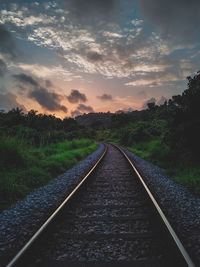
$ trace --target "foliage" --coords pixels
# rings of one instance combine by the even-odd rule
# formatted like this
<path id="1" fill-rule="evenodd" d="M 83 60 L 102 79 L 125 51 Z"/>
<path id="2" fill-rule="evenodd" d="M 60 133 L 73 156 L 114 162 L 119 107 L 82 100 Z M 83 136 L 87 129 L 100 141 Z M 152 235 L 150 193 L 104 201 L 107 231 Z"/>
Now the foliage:
<path id="1" fill-rule="evenodd" d="M 200 71 L 193 77 L 188 77 L 188 88 L 180 95 L 173 96 L 173 97 L 160 106 L 150 103 L 146 110 L 134 111 L 128 113 L 122 112 L 112 115 L 109 129 L 106 130 L 106 134 L 101 133 L 101 136 L 104 136 L 106 140 L 112 141 L 127 146 L 131 150 L 140 156 L 162 167 L 166 168 L 168 172 L 171 172 L 172 176 L 175 181 L 183 184 L 193 191 L 200 194 L 200 174 L 198 166 L 199 162 L 200 140 L 200 82 Z"/>
<path id="2" fill-rule="evenodd" d="M 66 118 L 62 120 L 57 118 L 53 115 L 37 114 L 37 111 L 32 110 L 25 114 L 20 109 L 16 108 L 6 113 L 0 111 L 0 136 L 5 136 L 16 137 L 21 140 L 25 140 L 27 142 L 31 145 L 37 147 L 41 146 L 45 146 L 52 143 L 56 143 L 60 141 L 71 140 L 75 138 L 93 138 L 94 134 L 94 131 L 78 124 L 77 121 L 71 118 Z"/>
<path id="3" fill-rule="evenodd" d="M 170 148 L 159 139 L 155 140 L 152 140 L 144 142 L 140 142 L 136 144 L 132 147 L 129 147 L 129 150 L 135 153 L 144 159 L 152 161 L 155 164 L 162 165 L 162 167 L 164 167 L 169 166 L 166 164 L 170 164 L 169 161 L 168 161 L 171 156 L 171 153 Z"/>
<path id="4" fill-rule="evenodd" d="M 172 103 L 176 106 L 176 111 L 172 121 L 171 122 L 168 133 L 166 136 L 165 140 L 170 146 L 174 146 L 179 152 L 187 155 L 187 157 L 194 159 L 198 157 L 199 152 L 200 148 L 200 138 L 199 140 L 200 132 L 200 116 L 199 118 L 200 111 L 200 72 L 192 78 L 188 76 L 188 88 L 181 95 L 173 96 L 172 99 Z"/>
<path id="5" fill-rule="evenodd" d="M 166 131 L 167 127 L 167 122 L 164 120 L 154 120 L 152 121 L 140 121 L 133 123 L 129 123 L 124 127 L 122 127 L 117 130 L 112 130 L 111 138 L 112 140 L 116 140 L 123 145 L 127 146 L 131 146 L 136 143 L 151 140 L 155 138 L 163 136 L 163 135 Z"/>
<path id="6" fill-rule="evenodd" d="M 128 147 L 137 154 L 146 159 L 156 164 L 169 170 L 176 181 L 184 184 L 195 192 L 200 192 L 200 176 L 198 168 L 199 161 L 200 141 L 200 74 L 199 72 L 193 77 L 188 77 L 188 88 L 180 95 L 174 96 L 163 104 L 159 106 L 151 103 L 148 104 L 148 108 L 144 110 L 128 112 L 119 111 L 114 114 L 109 112 L 105 113 L 95 113 L 85 114 L 74 119 L 70 118 L 66 118 L 62 120 L 52 115 L 39 114 L 33 110 L 25 114 L 19 109 L 14 109 L 6 113 L 0 111 L 0 153 L 5 156 L 0 160 L 1 174 L 0 186 L 4 188 L 1 192 L 1 200 L 3 193 L 7 197 L 17 199 L 34 188 L 42 184 L 47 182 L 59 173 L 74 164 L 86 155 L 89 151 L 95 147 L 95 143 L 89 143 L 92 141 L 83 141 L 82 138 L 86 138 L 109 141 L 121 144 Z M 39 183 L 36 177 L 40 177 Z M 81 139 L 79 144 L 77 139 Z"/>
<path id="7" fill-rule="evenodd" d="M 12 137 L 14 138 L 2 138 L 0 141 L 0 153 L 2 156 L 0 162 L 0 169 L 3 170 L 14 169 L 20 167 L 24 167 L 26 166 L 26 162 L 27 150 L 24 143 L 16 138 Z"/>
<path id="8" fill-rule="evenodd" d="M 1 157 L 0 162 L 1 169 L 0 174 L 0 209 L 7 207 L 17 200 L 22 198 L 30 192 L 39 187 L 49 182 L 58 175 L 70 168 L 97 148 L 97 143 L 87 139 L 83 139 L 60 142 L 56 144 L 53 144 L 39 148 L 34 148 L 16 138 L 4 137 L 0 141 L 0 151 L 4 157 Z"/>
<path id="9" fill-rule="evenodd" d="M 167 169 L 167 174 L 171 177 L 173 177 L 174 181 L 185 186 L 191 191 L 197 195 L 199 196 L 200 194 L 200 168 L 197 166 L 192 166 L 194 167 L 180 168 L 171 168 Z"/>

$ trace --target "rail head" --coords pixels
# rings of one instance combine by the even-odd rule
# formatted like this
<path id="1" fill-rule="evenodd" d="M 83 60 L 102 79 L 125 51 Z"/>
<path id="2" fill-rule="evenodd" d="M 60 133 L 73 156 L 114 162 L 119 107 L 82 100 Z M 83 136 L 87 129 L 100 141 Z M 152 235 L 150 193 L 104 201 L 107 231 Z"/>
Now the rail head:
<path id="1" fill-rule="evenodd" d="M 71 198 L 77 191 L 86 180 L 99 164 L 105 155 L 107 151 L 107 147 L 105 143 L 104 145 L 104 150 L 100 157 L 89 171 L 79 183 L 73 190 L 65 199 L 59 206 L 52 214 L 43 224 L 29 240 L 14 257 L 6 266 L 7 267 L 11 267 L 15 265 L 18 261 L 24 254 L 28 249 L 40 235 L 45 229 L 52 221 L 59 212 L 63 207 Z"/>
<path id="2" fill-rule="evenodd" d="M 163 221 L 170 234 L 179 250 L 188 266 L 191 267 L 195 267 L 195 265 L 183 245 L 179 238 L 172 227 L 164 213 L 148 187 L 144 181 L 144 180 L 135 166 L 128 156 L 118 145 L 114 144 L 111 144 L 114 146 L 123 154 L 128 161 L 131 166 L 144 187 L 146 191 L 153 203 L 156 209 Z"/>

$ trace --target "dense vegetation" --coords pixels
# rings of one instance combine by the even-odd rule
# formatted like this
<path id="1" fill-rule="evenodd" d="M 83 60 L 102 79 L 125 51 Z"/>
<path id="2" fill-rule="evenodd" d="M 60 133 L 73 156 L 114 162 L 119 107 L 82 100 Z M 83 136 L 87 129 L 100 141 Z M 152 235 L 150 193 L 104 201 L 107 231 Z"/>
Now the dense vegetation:
<path id="1" fill-rule="evenodd" d="M 74 119 L 68 118 L 62 120 L 52 115 L 37 114 L 37 112 L 32 110 L 26 115 L 19 109 L 13 109 L 7 113 L 3 112 L 0 113 L 0 201 L 0 211 L 10 205 L 35 189 L 49 182 L 59 174 L 70 168 L 97 148 L 97 144 L 92 139 L 94 135 L 94 130 L 78 125 Z M 92 138 L 90 139 L 83 139 L 85 138 Z"/>
<path id="2" fill-rule="evenodd" d="M 88 139 L 75 139 L 71 141 L 65 141 L 38 148 L 33 147 L 15 137 L 3 137 L 0 141 L 0 152 L 2 156 L 0 160 L 0 210 L 4 209 L 17 200 L 22 198 L 35 189 L 50 182 L 53 178 L 69 169 L 79 161 L 84 158 L 96 149 L 97 143 Z"/>
<path id="3" fill-rule="evenodd" d="M 25 140 L 29 145 L 36 147 L 47 145 L 61 141 L 67 140 L 71 140 L 75 138 L 93 138 L 95 133 L 91 128 L 87 128 L 78 124 L 77 121 L 71 118 L 66 118 L 62 120 L 59 118 L 57 118 L 53 115 L 37 114 L 37 111 L 32 110 L 25 114 L 19 109 L 17 108 L 12 110 L 7 113 L 3 112 L 4 111 L 0 112 L 0 137 L 7 136 L 11 137 L 15 137 L 21 140 Z"/>
<path id="4" fill-rule="evenodd" d="M 94 140 L 102 140 L 115 142 L 127 147 L 134 152 L 143 158 L 152 162 L 166 169 L 167 173 L 177 182 L 183 184 L 196 194 L 200 195 L 200 169 L 199 164 L 200 136 L 200 72 L 193 77 L 188 77 L 188 88 L 180 95 L 174 96 L 162 105 L 158 106 L 153 103 L 149 103 L 146 110 L 129 112 L 103 113 L 92 113 L 77 117 L 76 119 L 68 118 L 62 120 L 52 115 L 37 114 L 33 109 L 25 115 L 20 109 L 14 109 L 6 113 L 0 111 L 0 204 L 2 209 L 21 198 L 31 191 L 40 186 L 47 183 L 58 175 L 74 165 L 78 161 L 96 149 L 97 144 Z"/>
<path id="5" fill-rule="evenodd" d="M 195 193 L 200 194 L 200 170 L 199 163 L 200 141 L 200 73 L 198 73 L 193 78 L 188 76 L 188 88 L 180 95 L 173 96 L 169 101 L 167 101 L 162 105 L 158 106 L 153 103 L 148 103 L 148 109 L 140 111 L 135 111 L 127 113 L 122 112 L 114 115 L 111 118 L 110 127 L 105 130 L 98 129 L 98 137 L 101 138 L 122 144 L 143 158 L 148 160 L 166 169 L 168 174 L 177 182 L 183 184 Z"/>

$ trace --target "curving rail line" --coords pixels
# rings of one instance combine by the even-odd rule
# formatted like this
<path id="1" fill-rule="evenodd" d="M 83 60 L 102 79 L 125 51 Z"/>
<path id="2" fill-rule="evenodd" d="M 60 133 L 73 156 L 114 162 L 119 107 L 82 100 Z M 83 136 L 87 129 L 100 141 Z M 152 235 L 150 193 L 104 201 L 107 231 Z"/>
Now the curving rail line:
<path id="1" fill-rule="evenodd" d="M 67 197 L 62 203 L 56 210 L 46 221 L 38 230 L 33 236 L 17 254 L 8 264 L 7 267 L 11 267 L 17 264 L 19 260 L 20 259 L 25 255 L 28 249 L 31 249 L 31 247 L 36 240 L 44 231 L 47 227 L 53 220 L 72 197 L 76 192 L 77 195 L 78 190 L 87 179 L 97 168 L 104 157 L 107 151 L 107 145 L 105 145 L 105 149 L 98 161 L 95 164 L 87 174 L 82 180 L 76 187 Z M 166 228 L 174 241 L 184 260 L 187 266 L 191 267 L 195 267 L 195 266 L 190 257 L 170 224 L 167 219 L 160 207 L 147 186 L 144 181 L 140 174 L 127 155 L 120 147 L 114 144 L 112 145 L 117 148 L 123 155 L 129 163 L 132 169 L 133 169 L 139 180 L 145 189 L 148 195 L 156 209 L 166 227 Z"/>
<path id="2" fill-rule="evenodd" d="M 155 207 L 163 221 L 173 239 L 182 255 L 186 262 L 189 267 L 195 267 L 195 266 L 188 253 L 184 247 L 182 243 L 173 229 L 169 222 L 164 213 L 158 204 L 148 187 L 141 176 L 136 167 L 135 167 L 130 159 L 124 151 L 118 146 L 113 144 L 125 157 L 128 161 L 131 166 L 134 170 L 144 187 L 146 191 L 153 203 Z"/>
<path id="3" fill-rule="evenodd" d="M 107 149 L 106 145 L 105 148 L 101 156 L 98 160 L 90 170 L 81 181 L 74 189 L 66 198 L 61 204 L 53 213 L 38 230 L 30 239 L 15 256 L 7 265 L 6 267 L 11 267 L 15 265 L 18 261 L 24 254 L 28 249 L 30 247 L 46 228 L 53 220 L 63 207 L 71 198 L 78 190 L 85 181 L 95 169 L 101 161 L 105 155 L 107 150 Z"/>

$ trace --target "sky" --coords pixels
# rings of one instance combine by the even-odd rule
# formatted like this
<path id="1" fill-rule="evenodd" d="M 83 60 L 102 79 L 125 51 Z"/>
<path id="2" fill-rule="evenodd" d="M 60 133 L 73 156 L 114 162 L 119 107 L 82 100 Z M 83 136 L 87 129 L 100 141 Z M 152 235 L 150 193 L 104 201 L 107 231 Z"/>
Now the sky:
<path id="1" fill-rule="evenodd" d="M 154 102 L 159 105 L 163 103 L 173 95 L 181 94 L 187 87 L 187 76 L 191 76 L 200 70 L 200 0 L 93 0 L 21 1 L 1 0 L 0 7 L 0 110 L 8 110 L 18 107 L 27 112 L 32 109 L 36 110 L 41 113 L 52 114 L 62 118 L 93 112 L 109 112 L 140 110 L 146 108 L 148 102 Z"/>

